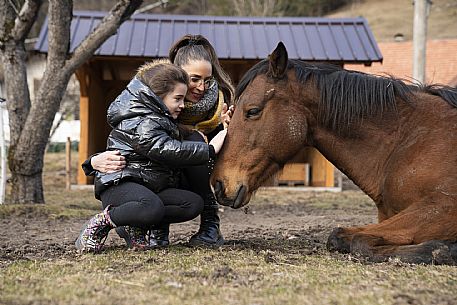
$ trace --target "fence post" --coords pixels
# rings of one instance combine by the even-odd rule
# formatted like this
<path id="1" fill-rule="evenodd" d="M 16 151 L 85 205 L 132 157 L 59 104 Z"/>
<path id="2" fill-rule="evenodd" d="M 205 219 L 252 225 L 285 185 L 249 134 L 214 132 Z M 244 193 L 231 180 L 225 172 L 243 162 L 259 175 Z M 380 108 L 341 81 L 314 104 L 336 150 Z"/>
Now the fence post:
<path id="1" fill-rule="evenodd" d="M 70 137 L 67 137 L 66 146 L 65 153 L 66 151 L 66 188 L 67 190 L 71 190 L 71 141 Z"/>

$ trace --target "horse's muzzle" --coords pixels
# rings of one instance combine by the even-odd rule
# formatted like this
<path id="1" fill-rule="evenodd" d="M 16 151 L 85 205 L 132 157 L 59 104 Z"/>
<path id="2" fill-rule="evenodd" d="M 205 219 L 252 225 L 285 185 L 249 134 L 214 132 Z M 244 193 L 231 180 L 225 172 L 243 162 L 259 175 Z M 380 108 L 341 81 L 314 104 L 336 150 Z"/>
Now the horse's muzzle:
<path id="1" fill-rule="evenodd" d="M 226 196 L 223 182 L 217 180 L 214 186 L 214 191 L 219 204 L 226 206 L 228 206 L 235 209 L 242 207 L 244 205 L 244 201 L 246 194 L 247 188 L 243 185 L 240 186 L 237 191 L 235 196 L 231 198 Z"/>

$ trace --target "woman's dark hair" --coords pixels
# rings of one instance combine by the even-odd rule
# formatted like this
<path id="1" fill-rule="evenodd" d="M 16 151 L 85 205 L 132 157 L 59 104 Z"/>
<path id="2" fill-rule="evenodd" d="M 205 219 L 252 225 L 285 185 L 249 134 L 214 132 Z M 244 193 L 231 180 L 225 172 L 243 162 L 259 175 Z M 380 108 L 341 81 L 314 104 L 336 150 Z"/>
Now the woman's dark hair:
<path id="1" fill-rule="evenodd" d="M 204 60 L 211 63 L 213 76 L 218 83 L 220 89 L 224 95 L 225 99 L 228 99 L 227 104 L 231 104 L 234 98 L 234 87 L 227 73 L 222 68 L 219 61 L 213 46 L 211 44 L 206 38 L 200 35 L 193 35 L 187 34 L 178 40 L 171 48 L 169 52 L 169 58 L 171 62 L 181 67 L 187 64 L 191 61 L 198 60 Z"/>
<path id="2" fill-rule="evenodd" d="M 150 88 L 155 94 L 163 99 L 169 92 L 173 91 L 177 83 L 181 83 L 187 86 L 189 82 L 189 78 L 187 73 L 181 68 L 164 59 L 160 59 L 145 64 L 140 67 L 137 72 L 136 77 Z"/>

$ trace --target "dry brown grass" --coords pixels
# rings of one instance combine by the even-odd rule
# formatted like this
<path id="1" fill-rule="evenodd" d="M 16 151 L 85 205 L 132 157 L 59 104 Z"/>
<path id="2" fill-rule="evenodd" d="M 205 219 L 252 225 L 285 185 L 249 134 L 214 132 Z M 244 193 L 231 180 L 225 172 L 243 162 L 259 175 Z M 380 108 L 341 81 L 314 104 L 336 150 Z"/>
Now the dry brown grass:
<path id="1" fill-rule="evenodd" d="M 354 17 L 361 16 L 366 18 L 375 37 L 378 42 L 385 41 L 393 41 L 395 34 L 402 33 L 406 40 L 412 40 L 413 28 L 413 16 L 414 12 L 413 1 L 383 0 L 358 0 L 328 16 L 331 17 Z M 453 0 L 433 0 L 428 21 L 428 39 L 434 39 L 457 38 L 457 1 Z"/>
<path id="2" fill-rule="evenodd" d="M 89 255 L 78 257 L 73 260 L 63 259 L 48 261 L 20 261 L 6 268 L 0 281 L 0 302 L 18 304 L 228 304 L 355 304 L 455 304 L 457 277 L 455 270 L 449 267 L 425 266 L 406 266 L 395 263 L 368 265 L 349 260 L 345 261 L 337 260 L 325 254 L 308 256 L 289 254 L 266 250 L 258 251 L 225 248 L 221 250 L 193 249 L 180 246 L 168 249 L 141 253 L 114 251 L 97 256 Z"/>

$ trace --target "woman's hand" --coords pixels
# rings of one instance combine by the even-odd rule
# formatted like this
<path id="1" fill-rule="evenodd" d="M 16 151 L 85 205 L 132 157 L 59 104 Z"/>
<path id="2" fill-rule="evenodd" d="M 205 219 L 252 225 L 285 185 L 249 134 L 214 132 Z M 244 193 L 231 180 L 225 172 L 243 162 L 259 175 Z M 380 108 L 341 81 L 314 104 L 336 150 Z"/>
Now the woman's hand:
<path id="1" fill-rule="evenodd" d="M 222 147 L 227 133 L 227 129 L 225 129 L 221 131 L 208 143 L 213 146 L 216 154 L 218 154 Z"/>
<path id="2" fill-rule="evenodd" d="M 232 104 L 229 108 L 228 105 L 225 103 L 224 103 L 222 108 L 221 115 L 221 121 L 224 126 L 224 128 L 227 128 L 229 124 L 235 108 Z"/>
<path id="3" fill-rule="evenodd" d="M 123 169 L 126 164 L 125 157 L 121 155 L 119 151 L 106 151 L 102 153 L 91 158 L 91 164 L 94 169 L 100 172 L 105 173 L 109 173 L 118 171 Z"/>

